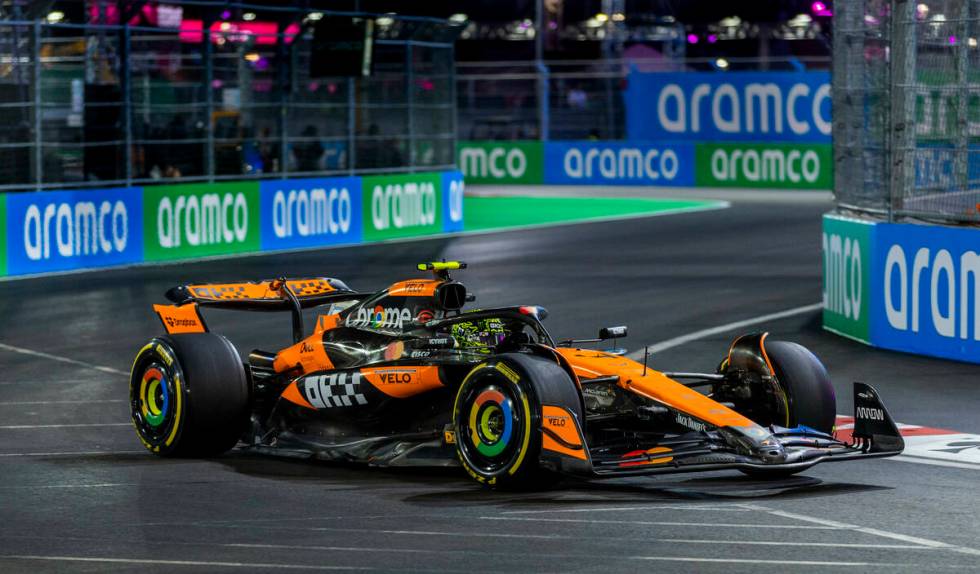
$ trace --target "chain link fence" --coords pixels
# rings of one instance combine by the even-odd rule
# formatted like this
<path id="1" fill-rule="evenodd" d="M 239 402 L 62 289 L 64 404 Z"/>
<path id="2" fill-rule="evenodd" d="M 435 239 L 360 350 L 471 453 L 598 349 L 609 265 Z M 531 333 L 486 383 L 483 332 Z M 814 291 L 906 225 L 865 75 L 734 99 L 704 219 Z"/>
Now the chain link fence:
<path id="1" fill-rule="evenodd" d="M 522 139 L 583 140 L 587 139 L 614 140 L 626 138 L 626 111 L 623 97 L 631 70 L 646 72 L 717 72 L 828 70 L 832 64 L 829 57 L 704 58 L 654 57 L 645 57 L 571 61 L 461 62 L 457 64 L 457 93 L 460 139 L 477 140 L 518 140 Z"/>
<path id="2" fill-rule="evenodd" d="M 442 21 L 393 16 L 375 38 L 372 75 L 365 77 L 310 78 L 312 31 L 297 24 L 307 15 L 298 11 L 291 24 L 272 25 L 272 33 L 243 32 L 219 21 L 212 27 L 170 29 L 128 26 L 51 24 L 41 21 L 0 23 L 0 125 L 0 189 L 9 190 L 107 186 L 150 183 L 443 169 L 453 167 L 456 129 L 453 38 L 439 32 Z"/>
<path id="3" fill-rule="evenodd" d="M 966 223 L 980 222 L 980 62 L 980 3 L 976 0 L 862 0 L 835 4 L 833 100 L 834 112 L 835 192 L 840 207 L 894 220 L 903 217 Z"/>

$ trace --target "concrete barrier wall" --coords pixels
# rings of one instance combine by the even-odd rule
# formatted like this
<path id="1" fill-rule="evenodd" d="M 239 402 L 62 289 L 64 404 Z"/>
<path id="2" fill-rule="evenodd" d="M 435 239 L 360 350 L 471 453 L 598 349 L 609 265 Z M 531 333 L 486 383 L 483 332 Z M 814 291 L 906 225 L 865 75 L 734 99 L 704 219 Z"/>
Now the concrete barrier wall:
<path id="1" fill-rule="evenodd" d="M 878 347 L 975 363 L 980 363 L 980 229 L 862 221 L 828 213 L 823 220 L 824 286 L 823 325 L 827 329 Z"/>
<path id="2" fill-rule="evenodd" d="M 142 187 L 0 194 L 0 275 L 21 275 L 256 252 L 370 242 L 459 231 L 463 226 L 463 174 L 452 171 L 372 176 L 166 185 Z"/>

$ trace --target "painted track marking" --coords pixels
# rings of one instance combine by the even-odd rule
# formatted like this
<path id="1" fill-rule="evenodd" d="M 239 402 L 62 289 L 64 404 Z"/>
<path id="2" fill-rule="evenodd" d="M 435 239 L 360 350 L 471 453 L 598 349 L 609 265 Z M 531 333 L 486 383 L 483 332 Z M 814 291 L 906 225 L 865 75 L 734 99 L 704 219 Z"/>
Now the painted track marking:
<path id="1" fill-rule="evenodd" d="M 114 375 L 128 376 L 130 374 L 114 368 L 98 365 L 47 353 L 24 348 L 2 343 L 0 343 L 0 350 L 4 350 L 16 353 L 50 360 L 63 363 L 95 370 Z"/>
<path id="2" fill-rule="evenodd" d="M 8 425 L 0 426 L 0 430 L 15 430 L 69 428 L 86 428 L 109 427 L 128 427 L 133 425 L 130 421 L 126 423 L 89 423 L 67 424 L 51 424 L 29 425 Z"/>
<path id="3" fill-rule="evenodd" d="M 308 570 L 331 571 L 353 571 L 376 570 L 370 567 L 310 565 L 271 563 L 231 562 L 209 561 L 177 560 L 167 560 L 143 558 L 123 558 L 72 556 L 11 555 L 0 555 L 0 559 L 48 561 L 65 562 L 87 562 L 92 563 L 115 564 L 153 565 L 174 566 L 209 567 L 236 568 L 254 570 Z"/>
<path id="4" fill-rule="evenodd" d="M 769 524 L 753 524 L 702 522 L 647 521 L 613 520 L 576 519 L 568 518 L 543 518 L 500 516 L 481 516 L 477 519 L 484 520 L 517 521 L 566 523 L 593 524 L 613 524 L 647 526 L 669 526 L 707 528 L 745 528 L 770 529 L 819 530 L 837 530 L 841 528 L 827 525 Z"/>
<path id="5" fill-rule="evenodd" d="M 655 343 L 647 346 L 649 354 L 655 354 L 694 341 L 746 327 L 808 313 L 822 309 L 824 304 L 821 302 L 793 308 L 773 313 L 733 322 L 697 331 Z M 642 359 L 645 351 L 641 348 L 627 355 L 632 360 Z"/>
<path id="6" fill-rule="evenodd" d="M 147 452 L 144 450 L 127 450 L 123 451 L 80 451 L 72 452 L 68 451 L 56 452 L 39 452 L 17 453 L 0 453 L 0 457 L 38 457 L 61 456 L 108 456 L 122 454 L 133 454 Z"/>
<path id="7" fill-rule="evenodd" d="M 874 528 L 866 527 L 779 510 L 753 504 L 746 504 L 745 507 L 767 513 L 771 515 L 810 523 L 840 530 L 848 530 L 932 548 L 946 550 L 980 557 L 980 550 L 955 545 L 939 541 L 891 532 Z"/>
<path id="8" fill-rule="evenodd" d="M 17 406 L 40 405 L 71 404 L 75 405 L 82 404 L 96 404 L 119 403 L 127 403 L 130 401 L 123 399 L 108 399 L 104 400 L 66 400 L 44 401 L 16 401 L 0 402 L 0 406 Z"/>

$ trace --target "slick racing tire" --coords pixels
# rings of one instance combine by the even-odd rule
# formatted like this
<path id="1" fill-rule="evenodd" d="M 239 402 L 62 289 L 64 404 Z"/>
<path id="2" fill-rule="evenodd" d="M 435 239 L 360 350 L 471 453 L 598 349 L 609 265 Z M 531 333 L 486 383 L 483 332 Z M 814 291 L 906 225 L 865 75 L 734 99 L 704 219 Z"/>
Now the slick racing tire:
<path id="1" fill-rule="evenodd" d="M 542 442 L 541 397 L 549 396 L 549 403 L 557 403 L 583 420 L 577 388 L 567 373 L 554 361 L 536 356 L 514 353 L 497 355 L 473 368 L 461 385 L 454 402 L 453 417 L 457 455 L 462 466 L 471 477 L 489 488 L 526 490 L 544 488 L 558 482 L 558 474 L 540 467 L 539 460 Z"/>
<path id="2" fill-rule="evenodd" d="M 789 427 L 804 426 L 829 434 L 833 433 L 836 417 L 836 398 L 834 388 L 825 367 L 817 357 L 803 346 L 792 342 L 775 341 L 765 343 L 765 348 L 778 381 L 786 392 L 789 404 Z"/>
<path id="3" fill-rule="evenodd" d="M 836 416 L 836 398 L 834 389 L 826 369 L 820 360 L 806 348 L 796 343 L 779 341 L 765 342 L 765 349 L 777 379 L 787 396 L 789 419 L 789 427 L 805 426 L 831 435 L 834 429 Z M 742 469 L 743 473 L 756 478 L 784 478 L 799 472 L 776 469 Z"/>
<path id="4" fill-rule="evenodd" d="M 210 333 L 192 333 L 154 338 L 139 351 L 133 365 L 130 384 L 131 415 L 138 437 L 148 450 L 162 456 L 214 456 L 231 449 L 243 435 L 248 421 L 249 387 L 242 363 L 236 350 L 225 337 Z"/>

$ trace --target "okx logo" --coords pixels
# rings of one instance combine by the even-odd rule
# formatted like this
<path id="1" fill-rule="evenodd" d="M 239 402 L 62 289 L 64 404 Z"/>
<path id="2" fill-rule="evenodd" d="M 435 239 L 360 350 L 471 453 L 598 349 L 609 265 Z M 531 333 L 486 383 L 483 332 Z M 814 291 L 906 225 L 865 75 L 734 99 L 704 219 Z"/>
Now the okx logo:
<path id="1" fill-rule="evenodd" d="M 285 249 L 361 242 L 362 237 L 362 205 L 359 179 L 352 177 L 337 178 L 264 181 L 260 184 L 261 206 L 261 241 L 263 249 Z"/>
<path id="2" fill-rule="evenodd" d="M 143 217 L 146 259 L 152 261 L 254 251 L 259 251 L 258 183 L 254 182 L 235 182 L 237 183 L 158 186 L 145 189 Z"/>
<path id="3" fill-rule="evenodd" d="M 10 274 L 22 274 L 114 265 L 140 261 L 142 257 L 142 242 L 138 232 L 141 206 L 141 191 L 138 187 L 121 189 L 12 194 L 8 196 L 7 232 Z"/>
<path id="4" fill-rule="evenodd" d="M 871 301 L 869 296 L 871 280 L 871 266 L 874 225 L 868 222 L 828 215 L 823 220 L 822 248 L 824 260 L 823 301 L 823 325 L 830 330 L 869 343 L 870 339 L 870 315 Z"/>
<path id="5" fill-rule="evenodd" d="M 362 199 L 364 206 L 364 235 L 366 240 L 380 240 L 438 233 L 443 231 L 442 181 L 441 174 L 427 173 L 388 176 L 366 177 L 362 178 Z"/>

